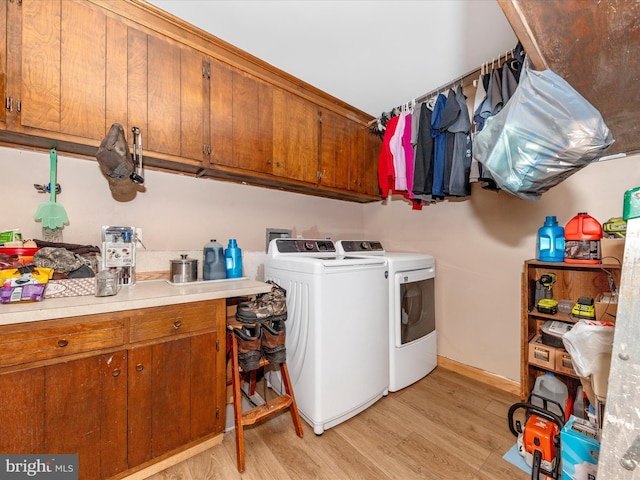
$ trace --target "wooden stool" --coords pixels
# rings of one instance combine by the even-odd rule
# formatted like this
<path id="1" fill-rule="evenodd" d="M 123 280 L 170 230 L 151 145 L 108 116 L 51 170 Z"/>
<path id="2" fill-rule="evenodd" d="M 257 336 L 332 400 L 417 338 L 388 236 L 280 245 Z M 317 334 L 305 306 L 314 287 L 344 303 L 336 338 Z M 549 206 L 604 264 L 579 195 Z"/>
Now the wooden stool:
<path id="1" fill-rule="evenodd" d="M 230 358 L 231 356 L 232 377 L 231 382 L 233 390 L 234 417 L 236 440 L 237 468 L 240 473 L 244 472 L 245 466 L 244 432 L 243 426 L 252 425 L 264 419 L 285 409 L 289 408 L 296 433 L 299 437 L 303 437 L 303 430 L 292 387 L 286 363 L 284 361 L 280 366 L 280 371 L 284 387 L 285 393 L 269 401 L 265 399 L 266 403 L 244 412 L 242 410 L 241 376 L 249 376 L 249 385 L 250 395 L 255 394 L 256 371 L 244 372 L 240 367 L 238 361 L 238 342 L 233 330 L 243 325 L 235 322 L 227 325 L 227 345 L 231 345 Z M 271 363 L 263 357 L 260 361 L 261 368 Z"/>

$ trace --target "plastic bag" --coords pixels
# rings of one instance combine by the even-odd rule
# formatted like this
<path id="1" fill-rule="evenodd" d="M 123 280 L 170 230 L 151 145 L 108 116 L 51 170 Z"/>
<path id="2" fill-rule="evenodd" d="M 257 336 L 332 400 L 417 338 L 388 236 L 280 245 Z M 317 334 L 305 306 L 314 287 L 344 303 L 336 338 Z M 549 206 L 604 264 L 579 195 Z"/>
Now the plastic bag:
<path id="1" fill-rule="evenodd" d="M 597 371 L 599 357 L 605 354 L 610 354 L 612 350 L 615 326 L 611 323 L 595 321 L 579 320 L 572 329 L 564 334 L 562 338 L 565 348 L 571 356 L 575 372 L 581 377 L 588 377 Z"/>
<path id="2" fill-rule="evenodd" d="M 600 113 L 562 78 L 550 70 L 538 71 L 532 70 L 526 57 L 518 86 L 514 94 L 499 113 L 487 119 L 485 126 L 475 137 L 474 156 L 492 175 L 499 187 L 523 199 L 537 200 L 545 192 L 585 166 L 601 157 L 614 140 Z"/>

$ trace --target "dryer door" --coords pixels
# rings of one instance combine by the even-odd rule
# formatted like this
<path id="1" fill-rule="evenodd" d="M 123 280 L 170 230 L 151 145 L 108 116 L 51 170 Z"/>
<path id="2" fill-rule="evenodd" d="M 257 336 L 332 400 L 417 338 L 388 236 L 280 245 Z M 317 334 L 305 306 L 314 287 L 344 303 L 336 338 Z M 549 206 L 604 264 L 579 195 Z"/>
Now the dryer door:
<path id="1" fill-rule="evenodd" d="M 398 272 L 395 276 L 395 298 L 394 305 L 395 311 L 395 347 L 401 347 L 427 335 L 435 330 L 435 272 L 433 268 L 425 269 L 407 272 Z"/>

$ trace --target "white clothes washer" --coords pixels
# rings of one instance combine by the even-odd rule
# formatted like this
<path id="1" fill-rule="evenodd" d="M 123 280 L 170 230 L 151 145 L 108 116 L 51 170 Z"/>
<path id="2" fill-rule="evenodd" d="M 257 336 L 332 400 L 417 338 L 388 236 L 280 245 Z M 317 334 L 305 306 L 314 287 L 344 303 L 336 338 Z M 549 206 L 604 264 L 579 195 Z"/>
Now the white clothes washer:
<path id="1" fill-rule="evenodd" d="M 338 256 L 332 240 L 318 240 L 279 238 L 270 242 L 265 263 L 265 279 L 274 281 L 285 289 L 287 307 L 286 336 L 287 364 L 298 408 L 303 419 L 312 426 L 315 434 L 319 435 L 328 429 L 354 416 L 388 394 L 389 376 L 388 349 L 388 294 L 387 266 L 383 258 Z M 276 390 L 280 389 L 279 372 L 268 372 L 267 383 Z"/>
<path id="2" fill-rule="evenodd" d="M 389 274 L 389 312 L 388 316 L 389 328 L 389 390 L 393 392 L 409 386 L 424 377 L 437 366 L 437 337 L 435 317 L 435 259 L 431 255 L 416 253 L 386 252 L 380 241 L 340 240 L 335 243 L 338 253 L 344 255 L 360 255 L 386 258 Z"/>

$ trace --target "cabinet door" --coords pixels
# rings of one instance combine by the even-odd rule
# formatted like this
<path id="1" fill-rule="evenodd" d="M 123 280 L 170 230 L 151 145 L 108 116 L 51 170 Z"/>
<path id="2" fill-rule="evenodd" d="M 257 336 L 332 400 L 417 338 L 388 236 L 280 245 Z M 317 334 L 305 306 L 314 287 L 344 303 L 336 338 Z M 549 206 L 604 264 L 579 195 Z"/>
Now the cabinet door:
<path id="1" fill-rule="evenodd" d="M 233 113 L 233 73 L 231 69 L 221 62 L 211 59 L 208 62 L 209 81 L 205 84 L 208 92 L 204 96 L 209 99 L 208 117 L 206 118 L 205 137 L 208 141 L 209 161 L 214 164 L 234 166 Z"/>
<path id="2" fill-rule="evenodd" d="M 322 111 L 321 132 L 320 172 L 319 181 L 319 185 L 324 186 L 338 188 L 347 190 L 349 186 L 350 158 L 350 145 L 349 138 L 350 132 L 348 119 L 329 111 Z"/>
<path id="3" fill-rule="evenodd" d="M 55 0 L 44 2 L 33 0 L 22 0 L 21 75 L 21 126 L 63 133 L 94 140 L 101 140 L 105 134 L 106 82 L 105 78 L 106 60 L 106 15 L 84 3 Z"/>
<path id="4" fill-rule="evenodd" d="M 382 141 L 378 136 L 370 134 L 367 130 L 366 150 L 364 160 L 363 185 L 363 193 L 370 195 L 377 196 L 381 194 L 378 181 L 378 172 L 377 168 L 378 158 L 382 145 Z"/>
<path id="5" fill-rule="evenodd" d="M 177 133 L 180 139 L 180 156 L 203 162 L 205 157 L 204 145 L 206 140 L 204 132 L 204 119 L 208 111 L 208 99 L 205 95 L 204 78 L 208 73 L 204 71 L 205 59 L 202 54 L 192 49 L 182 46 L 180 50 L 180 123 Z"/>
<path id="6" fill-rule="evenodd" d="M 320 180 L 321 185 L 372 195 L 378 195 L 377 178 L 377 166 L 376 161 L 379 149 L 375 149 L 378 143 L 371 139 L 368 130 L 364 125 L 332 112 L 324 111 L 322 115 L 321 133 Z"/>
<path id="7" fill-rule="evenodd" d="M 82 478 L 106 478 L 127 468 L 126 449 L 126 400 L 127 376 L 126 351 L 113 353 L 45 367 L 45 450 L 50 453 L 75 452 L 79 453 L 79 462 Z"/>
<path id="8" fill-rule="evenodd" d="M 221 433 L 224 429 L 224 415 L 225 401 L 224 396 L 226 389 L 226 373 L 224 357 L 224 348 L 220 346 L 217 334 L 212 333 L 191 337 L 191 373 L 190 377 L 191 387 L 191 441 L 212 433 Z"/>
<path id="9" fill-rule="evenodd" d="M 233 161 L 228 163 L 223 159 L 216 159 L 223 164 L 257 172 L 271 172 L 271 166 L 273 155 L 273 87 L 253 77 L 234 69 L 233 74 L 232 101 Z"/>
<path id="10" fill-rule="evenodd" d="M 126 351 L 113 353 L 0 375 L 0 400 L 3 413 L 0 423 L 0 450 L 4 453 L 78 453 L 82 479 L 99 479 L 109 477 L 127 469 L 126 446 Z"/>
<path id="11" fill-rule="evenodd" d="M 128 62 L 127 71 L 128 79 L 129 133 L 134 126 L 141 129 L 144 150 L 156 153 L 194 160 L 198 163 L 203 162 L 204 130 L 203 115 L 206 108 L 203 85 L 203 56 L 191 49 L 175 42 L 142 32 L 133 28 L 128 28 Z"/>
<path id="12" fill-rule="evenodd" d="M 364 194 L 378 196 L 380 193 L 378 182 L 377 161 L 381 146 L 381 141 L 378 137 L 371 135 L 366 127 L 360 124 L 353 123 L 352 141 L 355 145 L 355 152 L 352 156 L 352 167 L 350 170 L 350 181 L 351 189 Z"/>
<path id="13" fill-rule="evenodd" d="M 367 159 L 368 148 L 366 135 L 367 131 L 364 127 L 351 121 L 349 132 L 349 138 L 351 149 L 349 168 L 349 189 L 358 192 L 364 192 L 366 183 Z"/>
<path id="14" fill-rule="evenodd" d="M 129 356 L 129 453 L 129 467 L 135 466 L 179 447 L 204 435 L 221 431 L 216 414 L 216 400 L 219 395 L 216 379 L 216 333 L 202 335 L 174 340 L 154 345 L 131 349 Z"/>
<path id="15" fill-rule="evenodd" d="M 148 46 L 147 84 L 148 100 L 147 108 L 148 120 L 148 126 L 145 138 L 147 147 L 150 151 L 176 155 L 180 155 L 180 102 L 181 58 L 179 46 L 163 39 L 148 34 L 147 38 Z M 139 68 L 134 65 L 130 68 Z"/>
<path id="16" fill-rule="evenodd" d="M 11 454 L 28 454 L 42 451 L 44 443 L 44 385 L 44 368 L 34 368 L 17 372 L 0 374 L 0 383 L 0 424 L 0 452 Z"/>
<path id="17" fill-rule="evenodd" d="M 313 184 L 317 183 L 319 150 L 319 111 L 315 105 L 296 96 L 275 88 L 273 95 L 273 154 L 272 173 L 277 176 L 301 181 Z"/>
<path id="18" fill-rule="evenodd" d="M 3 103 L 7 101 L 6 89 L 7 77 L 7 54 L 8 50 L 7 45 L 7 2 L 0 2 L 0 32 L 5 32 L 0 34 L 0 91 L 3 95 L 2 99 Z M 5 127 L 6 110 L 4 104 L 0 108 L 0 129 Z"/>
<path id="19" fill-rule="evenodd" d="M 188 442 L 190 425 L 189 390 L 189 382 L 184 380 L 189 379 L 189 346 L 190 340 L 186 338 L 150 346 L 132 349 L 129 353 L 129 376 L 128 449 L 129 466 L 133 467 Z"/>

